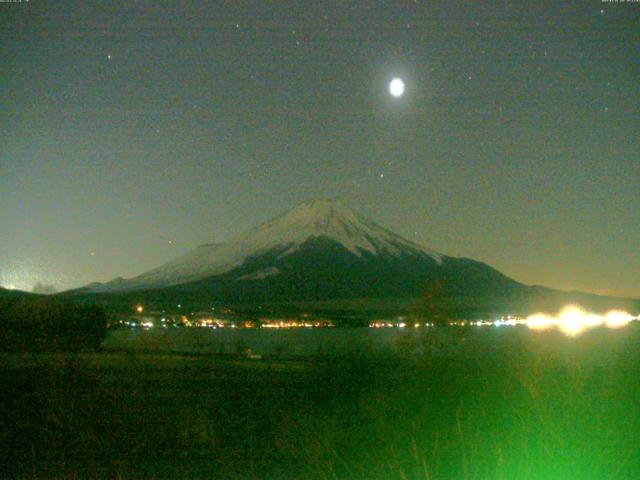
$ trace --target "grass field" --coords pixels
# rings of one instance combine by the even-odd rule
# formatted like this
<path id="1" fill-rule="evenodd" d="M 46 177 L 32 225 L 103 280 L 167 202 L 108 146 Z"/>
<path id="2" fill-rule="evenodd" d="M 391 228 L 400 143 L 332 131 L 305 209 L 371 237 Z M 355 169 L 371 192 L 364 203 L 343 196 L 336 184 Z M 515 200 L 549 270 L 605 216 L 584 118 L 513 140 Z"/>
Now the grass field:
<path id="1" fill-rule="evenodd" d="M 402 348 L 411 355 L 366 355 L 252 361 L 228 357 L 109 352 L 78 354 L 0 355 L 0 473 L 3 478 L 68 478 L 375 479 L 640 479 L 640 328 L 635 324 L 621 331 L 595 330 L 572 340 L 554 332 L 534 333 L 518 328 L 480 337 L 471 329 L 459 329 L 452 337 L 452 349 L 437 351 L 408 342 Z"/>

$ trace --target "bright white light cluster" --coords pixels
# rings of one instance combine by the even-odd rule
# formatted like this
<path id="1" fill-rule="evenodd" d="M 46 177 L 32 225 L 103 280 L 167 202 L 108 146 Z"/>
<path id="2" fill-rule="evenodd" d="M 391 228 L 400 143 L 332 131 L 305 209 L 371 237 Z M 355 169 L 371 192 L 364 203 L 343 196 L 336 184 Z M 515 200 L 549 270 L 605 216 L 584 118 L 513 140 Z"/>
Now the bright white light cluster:
<path id="1" fill-rule="evenodd" d="M 405 87 L 404 81 L 400 78 L 393 78 L 389 84 L 389 91 L 392 96 L 397 98 L 401 97 L 404 93 Z"/>
<path id="2" fill-rule="evenodd" d="M 546 330 L 555 328 L 569 336 L 576 336 L 587 330 L 598 327 L 603 326 L 610 328 L 621 328 L 629 324 L 631 321 L 640 319 L 624 311 L 618 310 L 613 310 L 608 312 L 604 315 L 600 315 L 587 312 L 580 307 L 571 305 L 566 307 L 555 316 L 548 315 L 543 313 L 537 313 L 528 317 L 522 322 L 529 328 L 533 330 Z"/>

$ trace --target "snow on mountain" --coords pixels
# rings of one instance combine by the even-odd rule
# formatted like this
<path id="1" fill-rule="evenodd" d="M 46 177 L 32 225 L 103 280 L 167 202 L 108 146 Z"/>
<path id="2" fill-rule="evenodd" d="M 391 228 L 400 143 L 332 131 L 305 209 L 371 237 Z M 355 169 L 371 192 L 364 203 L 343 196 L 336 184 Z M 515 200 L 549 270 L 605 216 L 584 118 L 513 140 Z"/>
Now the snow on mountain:
<path id="1" fill-rule="evenodd" d="M 430 255 L 440 263 L 441 255 L 402 238 L 372 221 L 356 213 L 337 202 L 329 200 L 312 200 L 301 204 L 284 215 L 248 232 L 240 241 L 243 249 L 247 248 L 255 252 L 268 250 L 290 244 L 290 248 L 283 255 L 290 253 L 311 237 L 324 237 L 335 241 L 357 256 L 361 256 L 364 251 L 375 255 L 385 252 L 392 255 L 398 255 L 404 250 L 419 251 Z"/>
<path id="2" fill-rule="evenodd" d="M 275 251 L 280 251 L 279 259 L 294 252 L 310 239 L 323 237 L 335 241 L 354 255 L 360 257 L 365 254 L 398 256 L 403 255 L 428 255 L 440 264 L 444 256 L 401 237 L 334 201 L 321 199 L 304 202 L 287 213 L 251 230 L 236 240 L 227 243 L 203 245 L 167 264 L 131 279 L 107 283 L 92 291 L 104 291 L 159 287 L 179 284 L 224 273 L 240 266 L 248 258 Z M 278 274 L 277 268 L 269 268 L 244 278 L 259 279 Z"/>
<path id="3" fill-rule="evenodd" d="M 281 271 L 276 267 L 268 267 L 268 268 L 256 271 L 250 274 L 244 275 L 237 278 L 236 281 L 261 280 L 263 280 L 268 277 L 278 275 Z"/>

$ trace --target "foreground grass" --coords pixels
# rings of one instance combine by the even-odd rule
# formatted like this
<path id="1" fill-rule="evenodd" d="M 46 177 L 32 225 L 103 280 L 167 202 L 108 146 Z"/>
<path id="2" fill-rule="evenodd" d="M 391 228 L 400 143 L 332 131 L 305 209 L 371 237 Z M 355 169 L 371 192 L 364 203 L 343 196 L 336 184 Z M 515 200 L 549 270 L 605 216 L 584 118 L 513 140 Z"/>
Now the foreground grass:
<path id="1" fill-rule="evenodd" d="M 539 334 L 513 330 L 490 337 L 462 330 L 451 338 L 451 349 L 433 348 L 429 338 L 408 338 L 400 351 L 414 354 L 387 356 L 357 355 L 301 361 L 261 361 L 225 360 L 218 357 L 113 353 L 65 355 L 0 355 L 0 475 L 5 478 L 73 478 L 456 479 L 624 479 L 640 477 L 640 330 L 632 328 L 622 331 L 596 331 L 577 339 L 566 339 L 553 333 Z"/>

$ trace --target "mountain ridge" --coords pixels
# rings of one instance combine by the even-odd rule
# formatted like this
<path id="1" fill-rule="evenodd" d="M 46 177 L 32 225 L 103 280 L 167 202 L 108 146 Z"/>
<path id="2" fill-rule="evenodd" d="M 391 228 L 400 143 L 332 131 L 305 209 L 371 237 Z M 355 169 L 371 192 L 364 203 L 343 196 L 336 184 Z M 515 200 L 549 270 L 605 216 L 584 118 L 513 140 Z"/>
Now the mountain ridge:
<path id="1" fill-rule="evenodd" d="M 287 212 L 251 229 L 231 242 L 200 245 L 184 255 L 131 279 L 119 278 L 105 284 L 94 284 L 65 294 L 79 295 L 86 301 L 112 302 L 122 306 L 143 302 L 166 308 L 174 308 L 179 304 L 208 308 L 213 305 L 236 306 L 261 309 L 269 305 L 290 305 L 294 312 L 302 305 L 359 304 L 361 308 L 384 305 L 412 304 L 412 308 L 439 315 L 462 316 L 520 312 L 555 311 L 568 303 L 578 303 L 597 310 L 620 308 L 640 309 L 640 301 L 575 292 L 564 292 L 541 286 L 526 286 L 484 263 L 469 258 L 448 256 L 406 239 L 335 201 L 323 199 L 304 202 Z M 415 299 L 410 302 L 398 302 L 399 299 Z"/>

